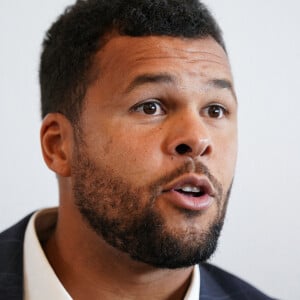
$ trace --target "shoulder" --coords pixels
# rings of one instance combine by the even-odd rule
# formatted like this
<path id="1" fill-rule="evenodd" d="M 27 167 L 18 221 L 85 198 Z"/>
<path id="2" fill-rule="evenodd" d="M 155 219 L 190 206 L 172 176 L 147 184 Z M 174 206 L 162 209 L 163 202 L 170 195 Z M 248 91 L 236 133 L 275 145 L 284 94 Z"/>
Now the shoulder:
<path id="1" fill-rule="evenodd" d="M 0 233 L 0 300 L 17 299 L 22 299 L 23 287 L 22 289 L 23 277 L 23 245 L 24 237 L 27 225 L 30 219 L 31 214 L 23 219 L 18 223 L 6 230 Z"/>
<path id="2" fill-rule="evenodd" d="M 11 227 L 0 233 L 0 243 L 11 241 L 21 241 L 23 240 L 26 228 L 32 214 L 30 214 L 17 223 Z"/>
<path id="3" fill-rule="evenodd" d="M 13 226 L 4 231 L 0 235 L 0 272 L 2 271 L 8 272 L 7 268 L 15 264 L 11 263 L 18 260 L 17 258 L 21 257 L 23 249 L 23 244 L 25 231 L 28 223 L 30 219 L 31 215 L 29 215 Z M 6 266 L 5 270 L 2 269 Z"/>
<path id="4" fill-rule="evenodd" d="M 222 299 L 242 300 L 243 299 L 270 300 L 272 299 L 248 283 L 234 275 L 217 267 L 207 263 L 200 264 L 201 288 L 201 298 L 206 300 L 211 299 L 218 299 L 222 296 Z"/>
<path id="5" fill-rule="evenodd" d="M 34 212 L 32 213 L 31 213 L 25 217 L 9 228 L 4 231 L 0 233 L 0 240 L 4 239 L 8 239 L 12 236 L 16 237 L 17 238 L 22 238 L 23 234 L 30 219 Z"/>

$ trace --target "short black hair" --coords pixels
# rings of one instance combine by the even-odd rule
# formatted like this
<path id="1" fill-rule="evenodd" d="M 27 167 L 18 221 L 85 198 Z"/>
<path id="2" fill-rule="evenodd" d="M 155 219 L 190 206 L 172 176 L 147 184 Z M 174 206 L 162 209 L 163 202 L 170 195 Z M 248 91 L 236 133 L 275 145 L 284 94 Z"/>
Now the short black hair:
<path id="1" fill-rule="evenodd" d="M 63 114 L 74 124 L 79 119 L 83 101 L 87 88 L 93 79 L 90 72 L 94 56 L 106 43 L 105 37 L 111 32 L 116 32 L 121 35 L 137 36 L 167 36 L 189 38 L 204 38 L 210 36 L 226 50 L 221 31 L 215 20 L 204 4 L 196 0 L 78 0 L 75 4 L 68 7 L 47 32 L 43 45 L 40 67 L 40 75 L 41 98 L 42 117 L 51 112 L 59 112 Z"/>

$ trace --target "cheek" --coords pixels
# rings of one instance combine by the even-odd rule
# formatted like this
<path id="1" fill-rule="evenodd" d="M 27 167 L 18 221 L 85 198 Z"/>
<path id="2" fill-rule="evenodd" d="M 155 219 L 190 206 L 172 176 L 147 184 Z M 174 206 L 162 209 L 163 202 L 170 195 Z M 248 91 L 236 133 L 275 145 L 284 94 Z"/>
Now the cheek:
<path id="1" fill-rule="evenodd" d="M 93 138 L 94 142 L 91 147 L 93 152 L 92 156 L 97 157 L 97 163 L 101 164 L 114 171 L 114 173 L 119 175 L 127 180 L 137 183 L 142 180 L 145 182 L 145 180 L 156 172 L 162 164 L 162 154 L 160 150 L 160 145 L 159 138 L 152 132 L 148 132 L 146 133 L 141 130 L 135 130 L 123 128 L 123 129 L 110 130 L 110 135 L 107 131 L 97 140 Z"/>
<path id="2" fill-rule="evenodd" d="M 216 172 L 215 176 L 219 179 L 226 189 L 230 186 L 234 175 L 236 163 L 237 153 L 237 142 L 236 129 L 227 135 L 218 140 L 215 144 L 215 149 L 214 154 L 212 158 L 212 163 L 215 164 L 215 168 Z"/>

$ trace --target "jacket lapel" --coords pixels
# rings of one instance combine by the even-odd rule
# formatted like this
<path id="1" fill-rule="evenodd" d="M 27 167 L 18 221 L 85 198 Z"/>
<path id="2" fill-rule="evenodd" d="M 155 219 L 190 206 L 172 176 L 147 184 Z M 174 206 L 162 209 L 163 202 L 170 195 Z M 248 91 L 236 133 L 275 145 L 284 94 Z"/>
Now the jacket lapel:
<path id="1" fill-rule="evenodd" d="M 205 300 L 224 299 L 230 299 L 228 295 L 220 285 L 211 272 L 209 264 L 204 264 L 200 265 L 200 300 Z"/>

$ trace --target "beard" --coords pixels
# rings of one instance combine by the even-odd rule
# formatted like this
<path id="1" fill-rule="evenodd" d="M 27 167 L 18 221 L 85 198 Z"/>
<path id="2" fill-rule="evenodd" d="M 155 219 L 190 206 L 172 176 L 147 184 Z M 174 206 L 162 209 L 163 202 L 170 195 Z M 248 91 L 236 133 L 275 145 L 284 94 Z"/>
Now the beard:
<path id="1" fill-rule="evenodd" d="M 223 226 L 226 208 L 231 188 L 223 195 L 222 185 L 211 174 L 206 166 L 199 162 L 188 162 L 172 172 L 163 176 L 145 187 L 135 187 L 127 182 L 112 169 L 98 165 L 90 158 L 84 149 L 84 145 L 80 143 L 74 152 L 74 162 L 72 167 L 73 189 L 75 203 L 84 220 L 93 231 L 109 245 L 127 254 L 134 260 L 148 264 L 155 267 L 173 269 L 187 267 L 206 261 L 216 250 L 218 239 Z M 155 205 L 157 199 L 161 192 L 162 186 L 190 171 L 192 166 L 194 172 L 202 175 L 206 175 L 216 190 L 215 200 L 217 207 L 217 214 L 210 224 L 204 224 L 203 228 L 197 230 L 192 225 L 181 230 L 170 228 L 162 214 Z M 180 213 L 188 221 L 199 218 L 197 222 L 201 222 L 201 215 L 204 211 L 193 211 L 177 208 Z"/>

